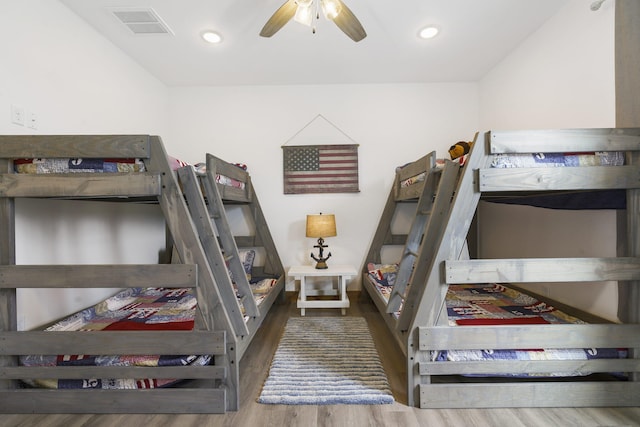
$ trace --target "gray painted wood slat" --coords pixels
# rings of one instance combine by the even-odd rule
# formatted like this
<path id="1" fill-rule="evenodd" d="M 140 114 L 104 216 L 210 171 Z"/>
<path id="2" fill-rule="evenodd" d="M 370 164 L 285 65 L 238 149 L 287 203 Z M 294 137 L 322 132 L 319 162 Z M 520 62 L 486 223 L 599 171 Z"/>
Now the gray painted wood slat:
<path id="1" fill-rule="evenodd" d="M 147 287 L 152 286 L 156 287 L 195 288 L 197 284 L 197 266 L 184 264 L 106 265 L 88 265 L 0 265 L 0 288 L 97 288 L 104 287 L 108 288 Z"/>
<path id="2" fill-rule="evenodd" d="M 0 265 L 11 265 L 15 264 L 15 205 L 14 199 L 1 197 L 0 202 L 0 240 Z M 17 330 L 17 291 L 14 289 L 4 289 L 0 288 L 0 331 L 13 331 Z M 0 356 L 0 367 L 9 367 L 18 365 L 18 358 L 14 355 Z M 12 162 L 0 158 L 0 173 L 9 173 L 12 168 Z M 0 389 L 12 389 L 17 387 L 17 382 L 0 378 Z"/>
<path id="3" fill-rule="evenodd" d="M 114 197 L 154 197 L 161 194 L 161 181 L 159 175 L 152 173 L 111 173 L 107 174 L 97 173 L 79 173 L 75 174 L 48 174 L 44 175 L 26 174 L 0 174 L 0 197 L 40 197 L 63 198 Z"/>
<path id="4" fill-rule="evenodd" d="M 12 331 L 6 332 L 0 331 L 0 354 L 5 355 L 56 354 L 84 354 L 119 355 L 128 354 L 135 355 L 158 354 L 208 354 L 221 355 L 226 353 L 225 331 L 165 331 Z"/>
<path id="5" fill-rule="evenodd" d="M 223 200 L 246 203 L 251 201 L 252 186 L 249 174 L 243 169 L 235 165 L 229 163 L 211 154 L 207 153 L 206 157 L 207 173 L 213 177 L 218 192 Z M 240 182 L 244 184 L 244 188 L 240 188 L 219 183 L 215 179 L 216 173 Z"/>
<path id="6" fill-rule="evenodd" d="M 640 383 L 614 382 L 560 382 L 514 383 L 497 382 L 491 383 L 443 384 L 420 384 L 420 408 L 498 408 L 537 407 L 608 407 L 638 406 L 640 402 Z"/>
<path id="7" fill-rule="evenodd" d="M 44 390 L 25 389 L 9 391 L 0 391 L 0 413 L 83 413 L 87 414 L 96 413 L 123 413 L 127 414 L 144 413 L 224 413 L 226 409 L 224 402 L 226 392 L 224 388 L 197 389 L 189 388 L 160 388 L 154 389 L 119 390 L 70 390 L 66 389 Z"/>
<path id="8" fill-rule="evenodd" d="M 407 179 L 412 178 L 432 169 L 435 166 L 436 154 L 434 150 L 421 158 L 404 166 L 397 170 L 393 188 L 394 200 L 397 202 L 405 200 L 418 199 L 424 192 L 423 188 L 426 180 L 422 181 L 417 181 L 410 185 L 406 186 L 402 184 Z"/>
<path id="9" fill-rule="evenodd" d="M 445 267 L 446 282 L 450 284 L 479 283 L 514 283 L 577 282 L 625 280 L 640 280 L 640 258 L 546 258 L 483 260 L 445 260 Z"/>
<path id="10" fill-rule="evenodd" d="M 455 362 L 451 361 L 441 362 L 419 362 L 419 369 L 420 375 L 491 375 L 569 373 L 573 372 L 592 373 L 627 372 L 640 372 L 640 359 L 593 359 L 589 360 L 515 360 Z"/>
<path id="11" fill-rule="evenodd" d="M 490 154 L 503 153 L 555 153 L 609 151 L 630 151 L 637 150 L 640 146 L 640 129 L 630 129 L 592 128 L 590 129 L 569 129 L 535 130 L 491 131 L 489 142 L 489 150 Z"/>
<path id="12" fill-rule="evenodd" d="M 150 135 L 10 135 L 0 135 L 0 158 L 12 159 L 27 158 L 140 158 L 144 159 L 150 157 Z"/>
<path id="13" fill-rule="evenodd" d="M 424 351 L 454 349 L 458 350 L 475 349 L 520 349 L 543 348 L 617 348 L 640 347 L 640 324 L 539 324 L 533 325 L 466 326 L 462 327 L 437 326 L 433 327 L 418 327 L 419 350 Z"/>
<path id="14" fill-rule="evenodd" d="M 203 379 L 223 380 L 226 376 L 226 368 L 212 365 L 203 366 L 163 366 L 159 367 L 149 366 L 66 366 L 40 367 L 22 367 L 0 368 L 0 378 L 4 378 L 20 380 L 55 379 L 119 378 L 131 378 L 135 379 L 158 378 Z"/>
<path id="15" fill-rule="evenodd" d="M 634 166 L 591 166 L 587 167 L 528 168 L 508 168 L 480 169 L 479 174 L 479 184 L 481 192 L 510 191 L 522 191 L 587 190 L 640 188 L 640 171 Z"/>

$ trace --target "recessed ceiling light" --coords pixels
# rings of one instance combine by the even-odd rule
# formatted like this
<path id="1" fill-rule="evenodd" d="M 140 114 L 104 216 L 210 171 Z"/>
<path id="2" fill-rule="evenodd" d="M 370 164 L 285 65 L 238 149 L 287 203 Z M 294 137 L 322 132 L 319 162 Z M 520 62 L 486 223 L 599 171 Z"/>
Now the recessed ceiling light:
<path id="1" fill-rule="evenodd" d="M 430 39 L 436 36 L 439 32 L 439 28 L 435 26 L 431 25 L 430 25 L 421 29 L 418 33 L 418 37 L 422 39 Z"/>
<path id="2" fill-rule="evenodd" d="M 206 42 L 214 44 L 221 43 L 222 41 L 222 37 L 218 32 L 208 30 L 201 33 L 201 36 Z"/>

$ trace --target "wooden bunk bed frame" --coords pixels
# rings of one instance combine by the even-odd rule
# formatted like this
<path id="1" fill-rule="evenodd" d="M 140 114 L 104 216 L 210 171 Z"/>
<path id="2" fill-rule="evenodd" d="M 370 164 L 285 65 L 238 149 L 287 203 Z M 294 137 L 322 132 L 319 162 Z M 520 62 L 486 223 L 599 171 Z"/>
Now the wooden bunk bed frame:
<path id="1" fill-rule="evenodd" d="M 234 332 L 210 266 L 160 138 L 146 135 L 0 136 L 0 287 L 0 413 L 196 413 L 222 413 L 228 410 L 237 410 L 239 402 L 238 377 L 234 366 L 236 359 L 233 340 Z M 174 249 L 182 263 L 138 265 L 15 265 L 15 199 L 21 197 L 38 198 L 79 199 L 157 202 L 163 212 Z M 190 331 L 102 331 L 98 333 L 81 332 L 17 331 L 16 290 L 20 288 L 91 288 L 158 287 L 195 288 L 198 303 L 194 329 Z M 211 364 L 206 366 L 138 367 L 107 366 L 95 367 L 73 366 L 31 367 L 19 366 L 18 355 L 43 354 L 191 354 L 214 354 Z M 78 173 L 38 175 L 13 173 L 13 158 L 143 158 L 146 170 L 142 173 Z M 96 378 L 178 378 L 187 380 L 174 387 L 166 388 L 125 390 L 90 389 L 86 390 L 25 388 L 20 379 L 73 379 Z"/>
<path id="2" fill-rule="evenodd" d="M 363 277 L 363 285 L 381 313 L 401 348 L 406 354 L 406 339 L 400 325 L 407 322 L 413 309 L 411 301 L 415 300 L 417 287 L 408 285 L 414 282 L 417 271 L 413 267 L 427 264 L 438 244 L 450 206 L 459 171 L 459 164 L 447 161 L 442 168 L 437 165 L 436 152 L 432 152 L 417 160 L 396 170 L 393 184 L 375 233 L 362 271 Z M 394 246 L 402 246 L 396 282 L 392 292 L 387 301 L 369 280 L 367 263 L 383 264 L 384 250 Z M 392 231 L 394 220 L 402 205 L 411 204 L 415 210 L 412 223 L 407 234 L 397 234 Z M 410 180 L 411 184 L 403 184 Z"/>
<path id="3" fill-rule="evenodd" d="M 262 210 L 249 173 L 240 167 L 207 153 L 206 158 L 206 173 L 199 176 L 191 165 L 178 169 L 178 175 L 186 196 L 190 212 L 215 277 L 234 331 L 233 337 L 227 337 L 234 345 L 234 350 L 237 358 L 234 365 L 238 376 L 239 362 L 271 307 L 277 301 L 284 302 L 284 286 L 285 272 Z M 276 281 L 258 307 L 255 300 L 245 271 L 242 264 L 240 253 L 242 249 L 258 250 L 264 259 L 261 265 L 254 265 L 251 272 L 254 277 L 273 277 Z M 226 207 L 232 205 L 241 206 L 242 213 L 252 230 L 250 235 L 235 235 L 229 223 Z M 215 178 L 221 176 L 241 183 L 241 187 L 226 185 Z"/>
<path id="4" fill-rule="evenodd" d="M 570 129 L 568 130 L 488 132 L 474 144 L 462 170 L 440 240 L 432 256 L 424 259 L 424 266 L 417 260 L 411 282 L 415 297 L 408 322 L 394 325 L 394 332 L 407 359 L 408 404 L 425 408 L 562 407 L 638 406 L 640 402 L 640 324 L 638 290 L 640 286 L 640 185 L 638 161 L 640 157 L 640 129 Z M 626 188 L 626 253 L 617 258 L 468 259 L 466 240 L 479 202 L 484 194 L 506 193 L 513 195 L 538 192 L 606 190 Z M 449 285 L 465 283 L 530 283 L 581 282 L 586 286 L 616 279 L 628 305 L 619 309 L 622 323 L 478 326 L 448 326 L 445 299 Z M 486 349 L 524 349 L 529 348 L 629 348 L 629 359 L 557 360 L 531 361 L 519 360 L 456 362 L 433 362 L 430 358 L 432 351 Z M 493 153 L 582 152 L 587 151 L 619 151 L 627 153 L 625 166 L 596 166 L 588 167 L 491 169 L 490 165 Z M 565 377 L 553 379 L 543 374 L 551 372 L 573 372 L 580 370 L 600 374 L 600 378 L 584 377 Z M 538 379 L 511 377 L 523 373 L 543 375 Z M 626 373 L 628 380 L 622 381 L 606 373 Z M 372 297 L 374 292 L 365 274 L 363 282 Z M 576 310 L 568 313 L 580 317 L 582 313 Z M 384 306 L 381 312 L 385 317 L 390 317 Z"/>

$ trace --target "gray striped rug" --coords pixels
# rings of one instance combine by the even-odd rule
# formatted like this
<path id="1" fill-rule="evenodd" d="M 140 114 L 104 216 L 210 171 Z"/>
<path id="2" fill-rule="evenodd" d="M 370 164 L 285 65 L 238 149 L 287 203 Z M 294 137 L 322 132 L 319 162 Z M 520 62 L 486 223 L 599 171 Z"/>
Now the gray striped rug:
<path id="1" fill-rule="evenodd" d="M 385 374 L 365 319 L 356 317 L 302 317 L 289 319 L 285 327 L 284 333 L 275 354 L 258 402 L 267 404 L 312 405 L 345 404 L 385 404 L 393 402 L 393 397 Z"/>

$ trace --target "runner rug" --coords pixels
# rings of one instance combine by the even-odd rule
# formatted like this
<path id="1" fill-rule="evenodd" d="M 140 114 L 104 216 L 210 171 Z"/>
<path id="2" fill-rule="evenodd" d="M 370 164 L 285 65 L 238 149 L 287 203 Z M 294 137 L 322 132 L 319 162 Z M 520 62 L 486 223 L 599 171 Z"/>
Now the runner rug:
<path id="1" fill-rule="evenodd" d="M 351 404 L 387 404 L 393 402 L 393 397 L 385 374 L 365 319 L 357 317 L 296 317 L 288 320 L 281 340 L 275 354 L 258 402 L 267 404 L 310 405 Z"/>

